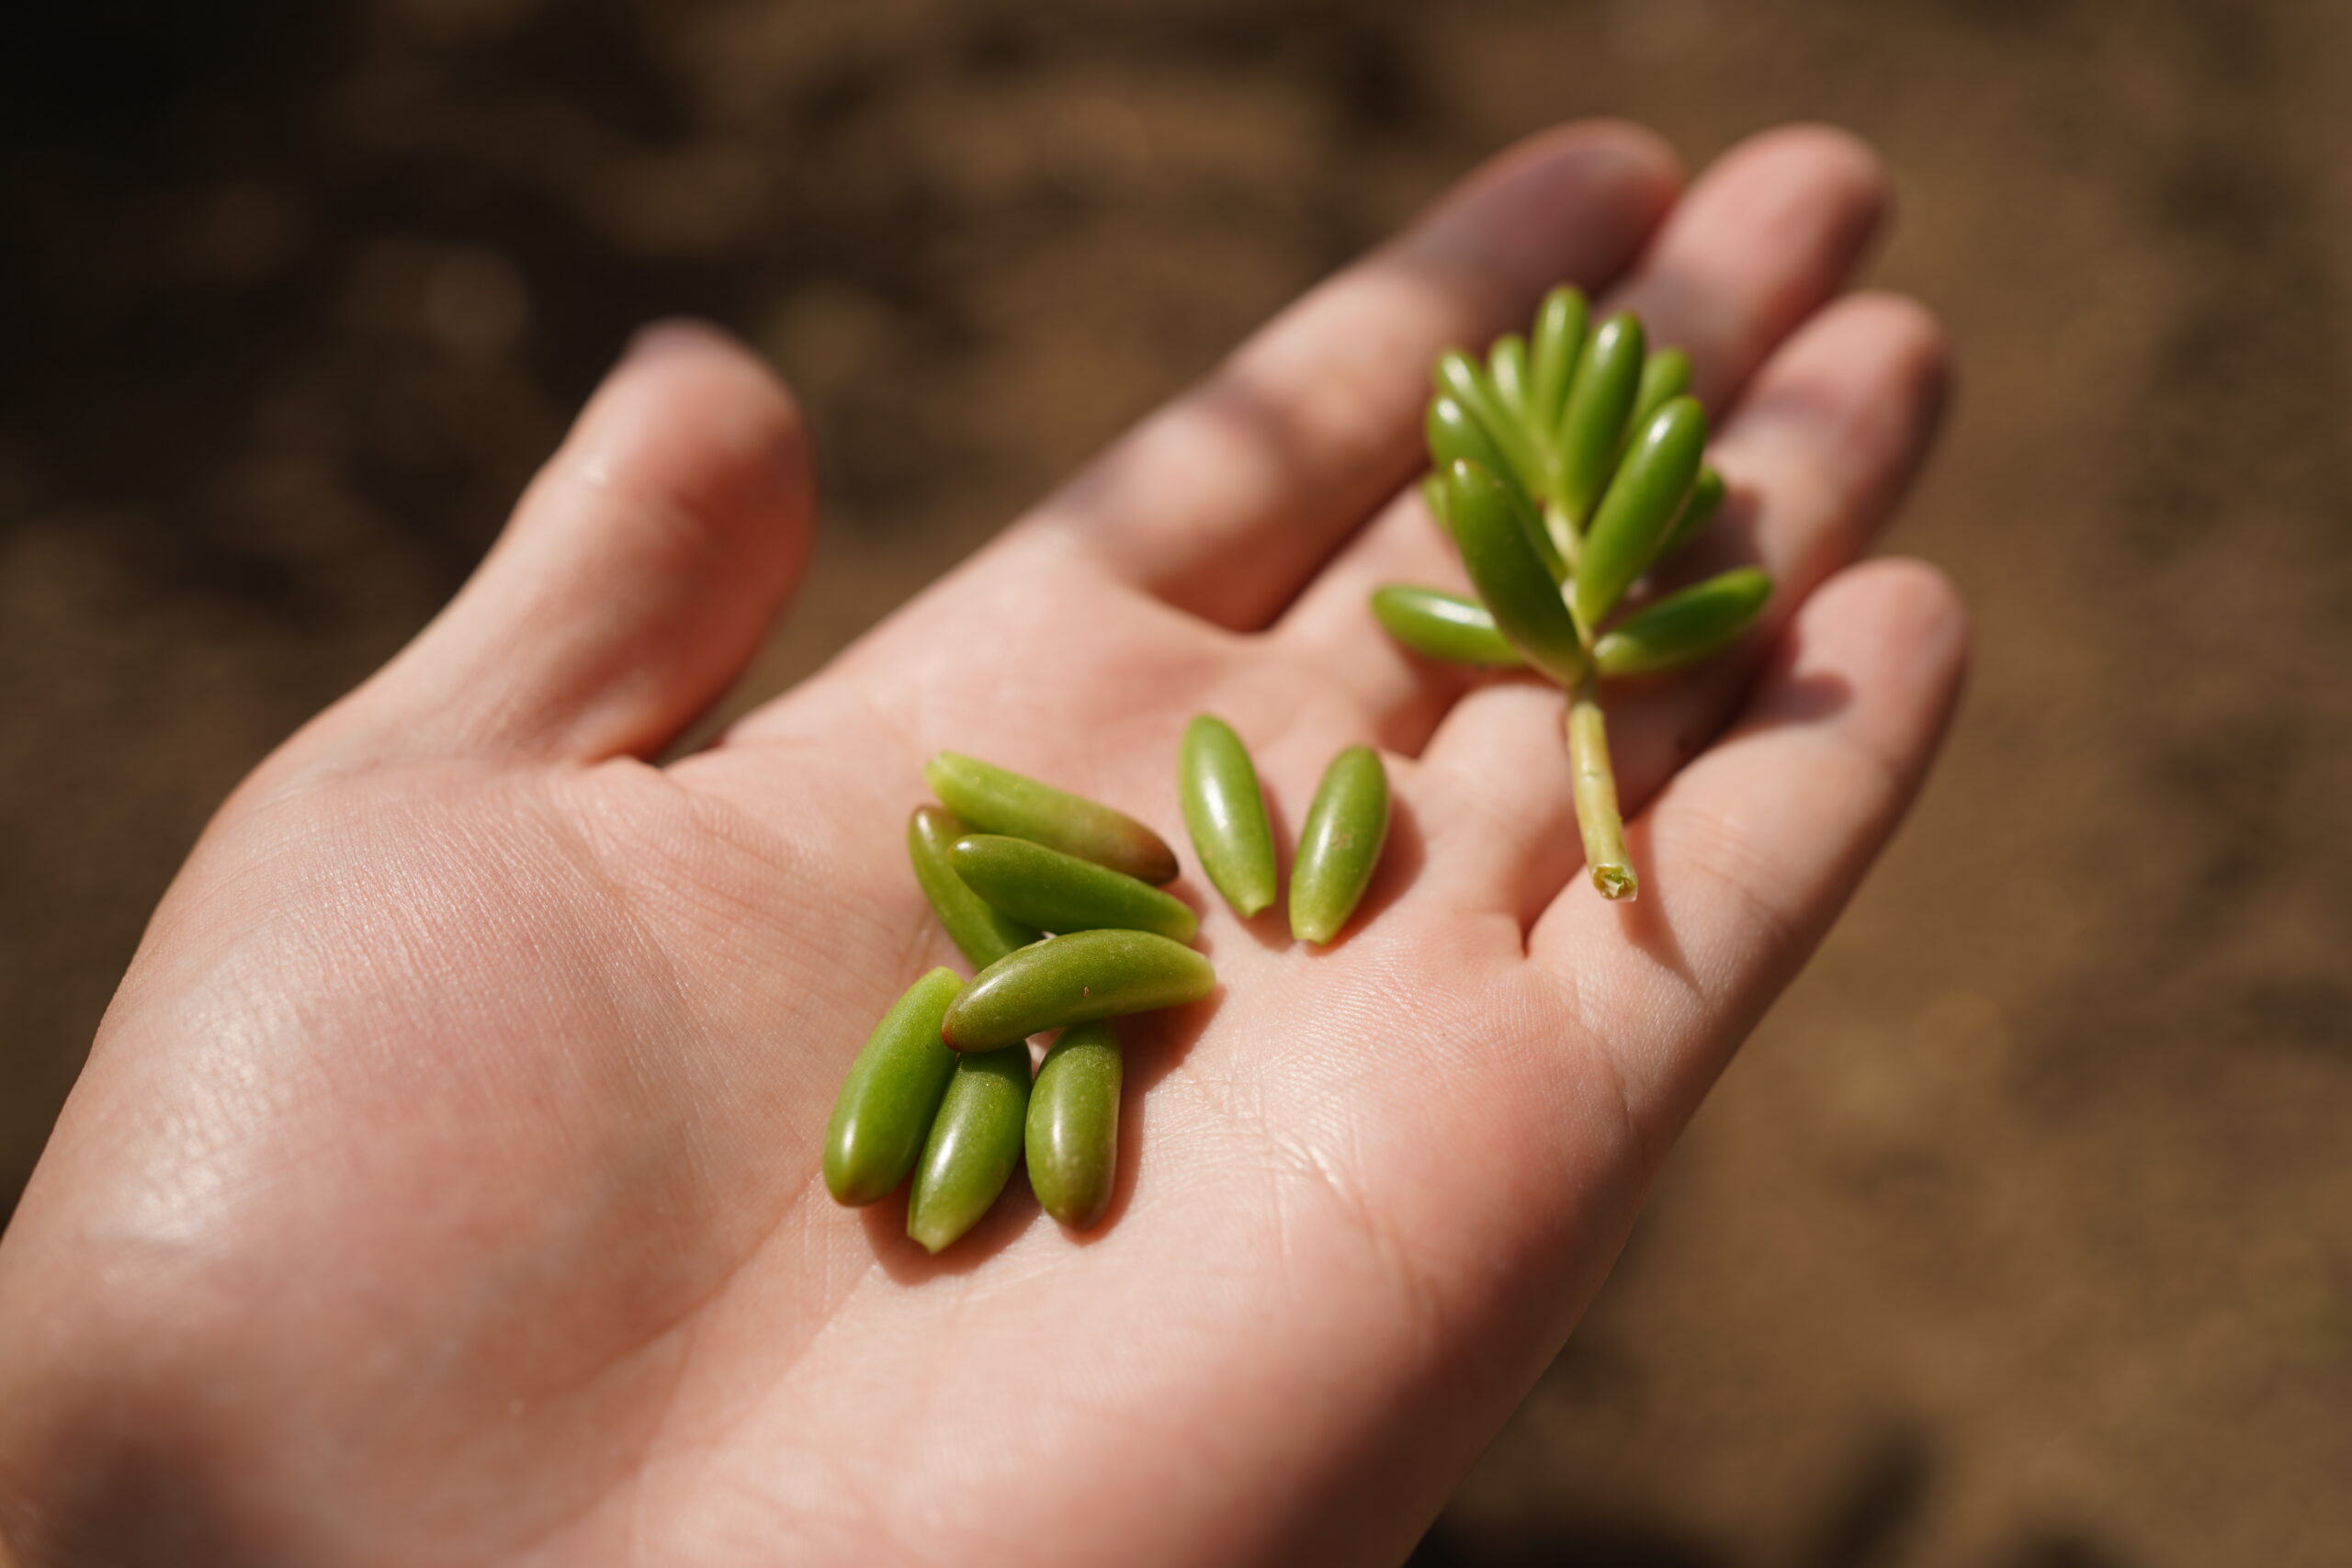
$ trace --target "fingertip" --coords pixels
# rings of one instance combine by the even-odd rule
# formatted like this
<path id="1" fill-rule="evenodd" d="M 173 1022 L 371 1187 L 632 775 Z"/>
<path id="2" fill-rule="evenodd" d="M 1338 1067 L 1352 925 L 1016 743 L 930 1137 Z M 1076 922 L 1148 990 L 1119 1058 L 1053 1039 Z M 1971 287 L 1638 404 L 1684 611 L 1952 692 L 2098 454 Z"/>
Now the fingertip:
<path id="1" fill-rule="evenodd" d="M 1825 122 L 1799 121 L 1774 127 L 1749 136 L 1724 153 L 1713 169 L 1749 179 L 1763 172 L 1783 179 L 1793 177 L 1834 185 L 1848 193 L 1853 203 L 1850 219 L 1859 229 L 1873 230 L 1893 215 L 1894 186 L 1884 160 L 1873 145 L 1848 129 Z"/>
<path id="2" fill-rule="evenodd" d="M 1792 126 L 1760 133 L 1726 151 L 1699 175 L 1668 219 L 1615 308 L 1633 309 L 1651 327 L 1653 342 L 1682 347 L 1693 359 L 1691 391 L 1713 411 L 1727 407 L 1770 353 L 1841 288 L 1881 226 L 1888 208 L 1888 182 L 1876 154 L 1850 134 L 1822 126 Z"/>
<path id="3" fill-rule="evenodd" d="M 788 572 L 805 552 L 814 511 L 813 475 L 804 418 L 797 399 L 765 362 L 730 335 L 707 322 L 680 317 L 653 322 L 635 333 L 548 470 L 549 478 L 579 482 L 632 502 L 652 502 L 673 510 L 726 551 L 741 553 L 764 574 Z M 534 513 L 527 500 L 516 521 L 526 525 Z"/>
<path id="4" fill-rule="evenodd" d="M 1552 128 L 1523 139 L 1487 160 L 1407 231 L 1400 242 L 1407 250 L 1443 259 L 1470 261 L 1498 276 L 1497 297 L 1524 297 L 1565 280 L 1590 289 L 1607 283 L 1630 261 L 1680 194 L 1683 175 L 1679 160 L 1663 138 L 1628 121 L 1585 120 Z"/>
<path id="5" fill-rule="evenodd" d="M 729 334 L 701 322 L 670 320 L 636 333 L 523 498 L 499 542 L 455 601 L 388 667 L 359 690 L 324 731 L 356 742 L 371 757 L 394 750 L 579 760 L 659 752 L 718 697 L 755 653 L 803 573 L 815 513 L 810 457 L 797 402 L 764 364 Z"/>
<path id="6" fill-rule="evenodd" d="M 1846 592 L 1868 595 L 1882 637 L 1908 647 L 1917 666 L 1939 684 L 1956 686 L 1963 677 L 1974 649 L 1973 618 L 1960 587 L 1940 567 L 1916 558 L 1895 557 L 1862 563 L 1842 575 Z"/>
<path id="7" fill-rule="evenodd" d="M 1830 388 L 1870 387 L 1872 408 L 1902 407 L 1909 422 L 1932 423 L 1949 393 L 1952 367 L 1950 341 L 1939 321 L 1924 306 L 1908 298 L 1886 292 L 1864 291 L 1834 300 L 1799 327 L 1763 367 L 1728 423 L 1771 416 L 1777 401 L 1789 404 L 1792 412 L 1813 412 L 1832 399 L 1826 396 Z"/>
<path id="8" fill-rule="evenodd" d="M 1736 484 L 1772 494 L 1775 503 L 1760 519 L 1755 543 L 1769 570 L 1804 588 L 1854 554 L 1915 479 L 1932 450 L 1948 406 L 1951 377 L 1951 349 L 1941 325 L 1923 306 L 1894 295 L 1860 294 L 1832 302 L 1798 330 L 1758 371 L 1722 427 L 1714 461 Z M 1713 558 L 1694 553 L 1692 561 L 1702 564 Z"/>
<path id="9" fill-rule="evenodd" d="M 1931 422 L 1939 419 L 1951 393 L 1955 362 L 1951 339 L 1939 318 L 1917 299 L 1891 292 L 1865 289 L 1839 302 L 1838 309 L 1849 330 L 1876 343 L 1896 374 L 1896 384 L 1912 394 L 1920 406 L 1929 410 Z"/>
<path id="10" fill-rule="evenodd" d="M 1671 152 L 1652 134 L 1615 121 L 1567 126 L 1530 139 L 1487 161 L 1388 243 L 1321 286 L 1237 351 L 1209 381 L 1145 424 L 1063 491 L 1020 536 L 1033 539 L 1080 537 L 1100 570 L 1180 609 L 1234 630 L 1262 628 L 1416 469 L 1430 362 L 1443 350 L 1524 325 L 1544 290 L 1564 280 L 1598 292 L 1636 258 L 1672 204 L 1679 179 Z"/>
<path id="11" fill-rule="evenodd" d="M 1819 719 L 1831 721 L 1883 761 L 1904 792 L 1917 785 L 1956 705 L 1971 652 L 1971 625 L 1966 604 L 1956 584 L 1939 568 L 1912 558 L 1888 558 L 1855 565 L 1833 576 L 1801 606 L 1742 724 L 1743 730 Z M 1824 700 L 1826 688 L 1852 689 L 1838 701 Z"/>
<path id="12" fill-rule="evenodd" d="M 1617 182 L 1629 197 L 1646 200 L 1662 209 L 1678 194 L 1686 177 L 1683 163 L 1670 142 L 1652 130 L 1630 119 L 1598 118 L 1553 126 L 1524 137 L 1493 161 L 1498 176 L 1507 178 L 1521 171 L 1545 171 L 1555 179 L 1575 171 L 1582 179 Z"/>
<path id="13" fill-rule="evenodd" d="M 1650 870 L 1644 918 L 1689 964 L 1679 974 L 1660 974 L 1651 997 L 1628 996 L 1623 1019 L 1664 1021 L 1644 1042 L 1632 1027 L 1621 1047 L 1638 1066 L 1636 1099 L 1678 1123 L 1742 1032 L 1692 1032 L 1702 1020 L 1752 1020 L 1817 942 L 1917 795 L 1952 714 L 1968 653 L 1968 615 L 1958 588 L 1939 570 L 1920 561 L 1890 558 L 1853 567 L 1835 575 L 1801 605 L 1781 636 L 1738 724 L 1675 777 L 1635 825 L 1635 852 Z M 1565 964 L 1623 927 L 1619 918 L 1572 888 L 1542 915 L 1530 944 L 1540 962 Z"/>

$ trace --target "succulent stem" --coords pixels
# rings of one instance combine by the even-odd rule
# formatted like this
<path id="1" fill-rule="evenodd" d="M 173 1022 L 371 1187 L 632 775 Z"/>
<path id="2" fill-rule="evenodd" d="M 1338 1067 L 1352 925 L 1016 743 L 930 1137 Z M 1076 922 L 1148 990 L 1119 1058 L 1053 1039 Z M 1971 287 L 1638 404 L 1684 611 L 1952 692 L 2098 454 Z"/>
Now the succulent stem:
<path id="1" fill-rule="evenodd" d="M 1611 901 L 1631 900 L 1638 895 L 1638 883 L 1628 855 L 1606 736 L 1605 720 L 1589 678 L 1572 690 L 1566 717 L 1566 730 L 1573 777 L 1573 797 L 1589 872 L 1596 889 Z"/>

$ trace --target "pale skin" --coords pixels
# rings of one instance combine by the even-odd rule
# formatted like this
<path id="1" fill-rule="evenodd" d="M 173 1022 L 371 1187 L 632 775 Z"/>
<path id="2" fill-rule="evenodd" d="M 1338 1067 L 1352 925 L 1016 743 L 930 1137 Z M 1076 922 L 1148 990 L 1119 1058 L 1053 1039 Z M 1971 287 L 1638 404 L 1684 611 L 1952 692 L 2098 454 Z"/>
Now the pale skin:
<path id="1" fill-rule="evenodd" d="M 1933 434 L 1946 367 L 1932 320 L 1900 299 L 1838 293 L 1886 205 L 1883 173 L 1849 138 L 1815 129 L 1760 136 L 1690 183 L 1646 133 L 1597 123 L 1538 137 L 1473 176 L 1407 232 L 1281 316 L 1210 378 L 819 674 L 682 761 L 652 762 L 738 675 L 792 595 L 814 525 L 809 458 L 790 398 L 749 355 L 706 329 L 662 328 L 616 368 L 470 584 L 391 664 L 269 757 L 220 810 L 156 914 L 0 1252 L 0 1527 L 25 1566 L 81 1562 L 1203 1564 L 1396 1562 L 1560 1346 L 1615 1257 L 1650 1176 L 1726 1059 L 1817 942 L 1915 795 L 1956 695 L 1967 637 L 1955 593 L 1917 563 L 1850 564 L 1904 490 Z M 1250 741 L 1286 836 L 1342 746 L 1384 748 L 1399 821 L 1365 908 L 1329 951 L 1290 943 L 1274 911 L 1246 926 L 1206 893 L 1203 939 L 1222 980 L 1209 1002 L 1131 1026 L 1121 1183 L 1106 1224 L 1073 1241 L 1021 1190 L 935 1261 L 902 1236 L 903 1201 L 842 1210 L 818 1174 L 830 1097 L 873 1021 L 928 966 L 956 963 L 905 866 L 902 830 L 932 751 L 963 750 L 1111 801 L 1182 840 L 1173 764 L 1185 721 L 1209 710 Z M 1780 581 L 1763 629 L 1719 665 L 1608 698 L 1641 902 L 1606 906 L 1583 878 L 1555 688 L 1442 669 L 1390 645 L 1363 606 L 1379 582 L 1462 581 L 1408 485 L 1431 357 L 1518 324 L 1566 277 L 1691 351 L 1735 501 L 1704 553 L 1761 561 Z"/>

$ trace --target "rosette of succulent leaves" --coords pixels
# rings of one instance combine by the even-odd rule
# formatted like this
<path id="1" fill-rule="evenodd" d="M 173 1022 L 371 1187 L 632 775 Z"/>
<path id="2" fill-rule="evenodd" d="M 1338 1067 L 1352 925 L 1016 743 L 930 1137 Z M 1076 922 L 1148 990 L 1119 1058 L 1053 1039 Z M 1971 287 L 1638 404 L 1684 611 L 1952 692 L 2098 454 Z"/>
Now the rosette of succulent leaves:
<path id="1" fill-rule="evenodd" d="M 1648 592 L 1647 575 L 1703 529 L 1724 499 L 1722 478 L 1703 462 L 1707 416 L 1688 389 L 1691 364 L 1679 349 L 1648 350 L 1640 320 L 1623 312 L 1591 325 L 1583 296 L 1564 286 L 1547 296 L 1532 334 L 1498 338 L 1483 364 L 1458 351 L 1439 359 L 1425 425 L 1433 470 L 1424 481 L 1424 500 L 1457 546 L 1476 597 L 1396 583 L 1373 594 L 1373 611 L 1396 639 L 1429 656 L 1483 665 L 1526 665 L 1559 684 L 1568 695 L 1565 724 L 1579 827 L 1594 886 L 1611 900 L 1635 897 L 1639 882 L 1627 856 L 1599 693 L 1603 682 L 1681 670 L 1719 653 L 1751 626 L 1771 593 L 1770 579 L 1754 568 L 1733 570 L 1667 594 Z"/>

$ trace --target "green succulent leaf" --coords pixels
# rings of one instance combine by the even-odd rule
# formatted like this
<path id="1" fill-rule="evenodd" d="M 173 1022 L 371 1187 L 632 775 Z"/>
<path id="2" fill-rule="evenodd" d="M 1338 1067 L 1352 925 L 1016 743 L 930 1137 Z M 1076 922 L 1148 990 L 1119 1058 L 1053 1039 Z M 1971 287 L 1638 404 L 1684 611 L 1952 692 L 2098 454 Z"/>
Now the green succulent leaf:
<path id="1" fill-rule="evenodd" d="M 1548 497 L 1580 530 L 1607 485 L 1638 389 L 1645 357 L 1644 329 L 1638 319 L 1622 311 L 1600 323 L 1585 346 L 1567 393 L 1555 443 L 1557 461 Z"/>
<path id="2" fill-rule="evenodd" d="M 1587 628 L 1597 627 L 1625 591 L 1656 557 L 1683 509 L 1700 468 L 1706 438 L 1706 418 L 1696 400 L 1679 398 L 1670 400 L 1635 439 L 1611 482 L 1578 555 L 1572 601 L 1577 620 Z"/>
<path id="3" fill-rule="evenodd" d="M 1451 352 L 1440 357 L 1435 372 L 1438 392 L 1459 405 L 1482 429 L 1504 462 L 1498 469 L 1482 458 L 1465 456 L 1449 458 L 1436 454 L 1440 467 L 1453 461 L 1474 461 L 1512 479 L 1531 497 L 1542 493 L 1544 478 L 1544 465 L 1528 430 L 1510 412 L 1484 368 L 1464 353 Z"/>
<path id="4" fill-rule="evenodd" d="M 1530 663 L 1566 686 L 1582 678 L 1587 663 L 1577 628 L 1521 513 L 1517 499 L 1504 483 L 1480 466 L 1465 462 L 1454 464 L 1448 479 L 1455 536 L 1468 574 L 1499 630 Z"/>
<path id="5" fill-rule="evenodd" d="M 1388 633 L 1403 645 L 1430 657 L 1473 665 L 1502 667 L 1525 663 L 1521 655 L 1498 629 L 1492 615 L 1474 597 L 1426 587 L 1391 583 L 1374 591 L 1370 601 L 1374 615 Z"/>
<path id="6" fill-rule="evenodd" d="M 1746 633 L 1770 599 L 1772 584 L 1770 576 L 1758 569 L 1746 568 L 1722 573 L 1662 599 L 1626 618 L 1597 641 L 1595 660 L 1603 676 L 1627 676 L 1664 672 L 1685 668 L 1713 656 Z"/>
<path id="7" fill-rule="evenodd" d="M 1650 353 L 1644 366 L 1633 409 L 1625 427 L 1629 436 L 1645 429 L 1667 402 L 1688 392 L 1692 367 L 1687 354 L 1678 348 L 1664 348 Z"/>
<path id="8" fill-rule="evenodd" d="M 1567 393 L 1586 336 L 1589 311 L 1585 298 L 1572 287 L 1559 286 L 1548 293 L 1540 310 L 1530 350 L 1531 374 L 1530 418 L 1547 436 L 1547 446 L 1555 446 Z"/>

